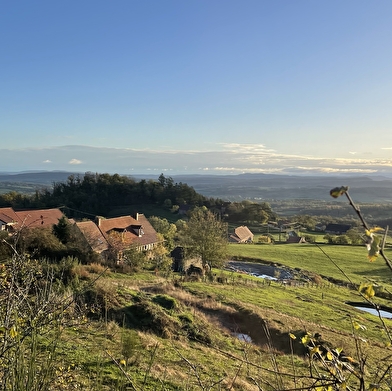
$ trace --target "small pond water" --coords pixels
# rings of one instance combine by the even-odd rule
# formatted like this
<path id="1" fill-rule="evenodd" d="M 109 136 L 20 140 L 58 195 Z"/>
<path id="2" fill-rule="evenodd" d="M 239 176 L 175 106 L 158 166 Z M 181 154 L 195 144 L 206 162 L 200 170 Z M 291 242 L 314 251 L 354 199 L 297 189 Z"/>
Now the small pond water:
<path id="1" fill-rule="evenodd" d="M 231 261 L 228 264 L 228 268 L 233 271 L 242 272 L 259 278 L 271 280 L 276 280 L 280 279 L 282 280 L 287 279 L 291 279 L 292 277 L 291 273 L 287 270 L 280 267 L 269 265 L 249 262 Z"/>
<path id="2" fill-rule="evenodd" d="M 345 304 L 348 304 L 362 311 L 364 311 L 376 316 L 379 316 L 378 311 L 373 307 L 372 306 L 361 303 L 356 303 L 348 302 Z M 392 319 L 392 309 L 391 309 L 384 307 L 380 308 L 380 313 L 381 317 L 388 319 Z"/>

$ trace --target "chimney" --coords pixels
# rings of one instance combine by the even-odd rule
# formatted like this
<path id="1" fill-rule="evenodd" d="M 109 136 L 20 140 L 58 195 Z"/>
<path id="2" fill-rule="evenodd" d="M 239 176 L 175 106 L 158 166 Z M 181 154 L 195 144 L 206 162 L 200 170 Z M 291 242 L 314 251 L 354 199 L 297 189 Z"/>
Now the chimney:
<path id="1" fill-rule="evenodd" d="M 138 220 L 139 216 L 139 213 L 136 212 L 135 215 L 134 219 L 135 217 L 135 220 Z"/>

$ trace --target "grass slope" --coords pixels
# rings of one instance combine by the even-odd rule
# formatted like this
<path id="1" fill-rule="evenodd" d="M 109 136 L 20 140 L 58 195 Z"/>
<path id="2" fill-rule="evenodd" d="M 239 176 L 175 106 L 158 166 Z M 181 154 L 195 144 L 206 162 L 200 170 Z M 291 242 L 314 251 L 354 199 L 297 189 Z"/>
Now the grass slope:
<path id="1" fill-rule="evenodd" d="M 261 262 L 269 262 L 281 264 L 294 268 L 300 268 L 327 277 L 331 277 L 337 280 L 348 282 L 346 275 L 353 283 L 358 284 L 374 280 L 384 283 L 389 287 L 392 283 L 392 275 L 387 267 L 381 257 L 371 264 L 367 258 L 366 248 L 361 246 L 299 244 L 291 244 L 257 245 L 253 244 L 239 245 L 233 244 L 229 246 L 229 253 L 230 257 L 240 259 L 249 259 Z M 389 248 L 385 250 L 387 256 L 392 257 L 392 249 Z"/>
<path id="2" fill-rule="evenodd" d="M 375 369 L 386 362 L 382 360 L 391 354 L 387 337 L 378 318 L 349 306 L 344 302 L 363 300 L 357 291 L 321 278 L 312 283 L 287 285 L 277 281 L 270 282 L 240 273 L 214 270 L 215 280 L 189 280 L 177 275 L 164 278 L 147 270 L 130 276 L 117 273 L 107 273 L 96 282 L 95 293 L 96 300 L 90 308 L 90 321 L 64 331 L 57 368 L 63 380 L 62 389 L 76 389 L 81 386 L 88 390 L 242 390 L 303 389 L 313 384 L 309 377 L 309 363 L 306 355 L 307 349 L 299 342 L 306 332 L 319 334 L 323 345 L 340 348 L 357 363 L 358 343 L 369 367 L 367 375 L 372 381 L 376 379 Z M 319 249 L 312 245 L 232 245 L 229 250 L 232 256 L 277 263 L 342 280 L 344 277 Z M 389 287 L 390 276 L 381 262 L 368 263 L 365 249 L 348 246 L 324 246 L 323 250 L 357 283 L 371 279 Z M 253 340 L 251 344 L 236 338 L 236 333 L 245 334 Z M 377 304 L 386 305 L 386 300 L 376 297 Z M 386 327 L 392 327 L 392 321 L 384 320 Z M 87 278 L 95 278 L 93 273 Z"/>

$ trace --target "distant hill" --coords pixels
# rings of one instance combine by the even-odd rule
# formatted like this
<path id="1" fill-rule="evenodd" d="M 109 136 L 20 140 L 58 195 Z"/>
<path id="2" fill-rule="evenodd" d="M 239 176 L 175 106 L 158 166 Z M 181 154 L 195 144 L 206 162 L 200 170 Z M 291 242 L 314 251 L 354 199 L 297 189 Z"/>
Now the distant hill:
<path id="1" fill-rule="evenodd" d="M 34 171 L 28 172 L 7 173 L 0 172 L 0 182 L 17 183 L 26 183 L 44 185 L 51 185 L 55 182 L 65 182 L 70 175 L 75 174 L 84 175 L 84 173 L 75 173 L 63 171 L 42 171 L 38 172 Z"/>
<path id="2" fill-rule="evenodd" d="M 331 188 L 344 185 L 349 186 L 352 197 L 359 202 L 384 203 L 392 202 L 392 179 L 380 176 L 297 176 L 262 174 L 241 174 L 237 175 L 172 175 L 174 182 L 181 182 L 193 187 L 197 192 L 207 197 L 220 198 L 225 200 L 236 201 L 247 199 L 256 200 L 289 200 L 298 199 L 321 200 L 331 200 L 329 193 Z M 51 187 L 54 182 L 65 182 L 70 175 L 84 175 L 84 173 L 76 173 L 61 171 L 45 171 L 42 172 L 0 173 L 0 192 L 17 191 L 25 193 L 33 192 L 43 187 Z M 131 175 L 136 180 L 147 179 L 157 179 L 159 175 Z"/>
<path id="3" fill-rule="evenodd" d="M 350 192 L 355 199 L 360 202 L 392 202 L 392 179 L 383 177 L 357 176 L 296 176 L 280 175 L 258 174 L 241 174 L 237 175 L 203 175 L 181 176 L 172 176 L 176 182 L 182 181 L 195 188 L 196 191 L 206 196 L 213 197 L 218 197 L 231 200 L 250 199 L 256 200 L 260 199 L 265 200 L 293 200 L 291 199 L 331 200 L 329 193 L 330 189 L 340 185 L 349 186 Z"/>

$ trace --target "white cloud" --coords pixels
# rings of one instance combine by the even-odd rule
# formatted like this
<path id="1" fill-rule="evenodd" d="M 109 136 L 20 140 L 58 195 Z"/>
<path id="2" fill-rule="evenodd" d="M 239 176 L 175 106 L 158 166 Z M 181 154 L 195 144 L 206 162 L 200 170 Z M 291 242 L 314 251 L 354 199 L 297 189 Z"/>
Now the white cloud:
<path id="1" fill-rule="evenodd" d="M 275 150 L 266 148 L 263 144 L 250 144 L 230 143 L 221 143 L 222 147 L 229 152 L 236 153 L 268 153 L 275 152 L 273 151 Z"/>
<path id="2" fill-rule="evenodd" d="M 75 159 L 71 159 L 69 162 L 69 164 L 74 165 L 79 165 L 83 163 L 81 160 Z"/>
<path id="3" fill-rule="evenodd" d="M 357 174 L 392 174 L 392 159 L 385 158 L 372 158 L 360 159 L 358 155 L 341 158 L 329 158 L 280 153 L 261 144 L 254 145 L 250 144 L 216 144 L 216 148 L 207 151 L 183 150 L 160 151 L 123 148 L 103 148 L 72 145 L 47 148 L 23 149 L 14 150 L 2 149 L 0 152 L 7 164 L 4 169 L 14 170 L 38 169 L 47 169 L 49 163 L 52 170 L 66 170 L 71 165 L 80 172 L 88 171 L 127 174 L 158 174 L 164 172 L 169 172 L 175 175 L 183 173 L 191 174 L 204 173 L 212 174 L 261 173 L 268 173 L 300 175 L 311 175 L 336 173 Z M 58 163 L 59 161 L 68 162 L 68 165 Z M 78 155 L 82 160 L 73 157 Z M 34 166 L 34 162 L 40 162 Z"/>

